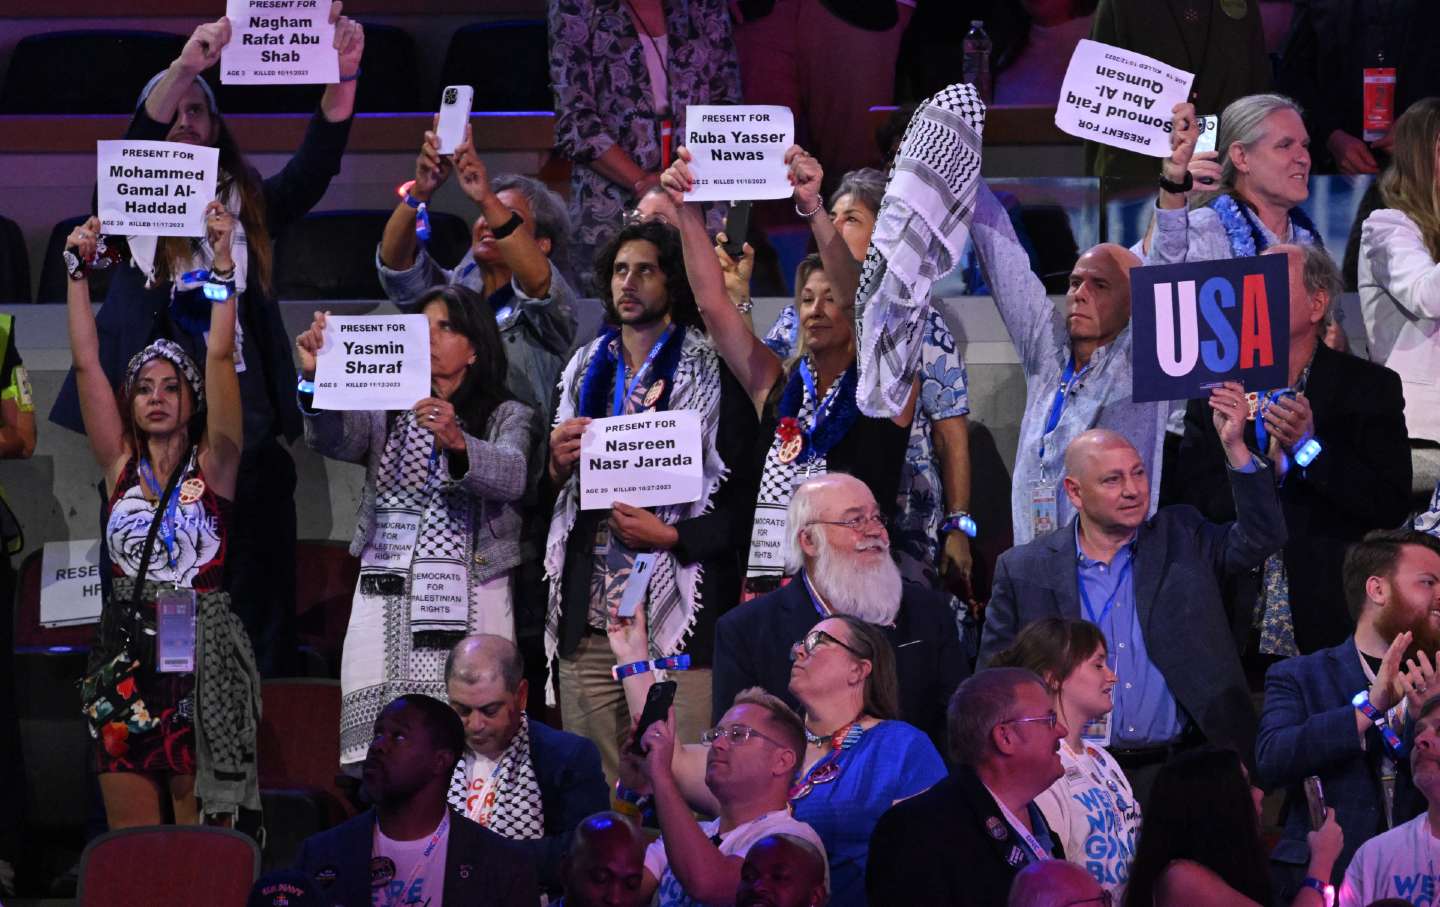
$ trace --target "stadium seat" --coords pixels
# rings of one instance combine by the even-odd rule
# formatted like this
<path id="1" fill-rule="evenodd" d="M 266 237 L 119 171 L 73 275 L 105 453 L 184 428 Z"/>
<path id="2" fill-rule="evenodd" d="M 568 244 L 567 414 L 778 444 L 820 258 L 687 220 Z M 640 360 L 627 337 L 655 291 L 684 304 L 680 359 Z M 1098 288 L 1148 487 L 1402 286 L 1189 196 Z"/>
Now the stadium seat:
<path id="1" fill-rule="evenodd" d="M 267 829 L 264 869 L 269 871 L 290 866 L 305 838 L 336 824 L 354 814 L 343 792 L 335 784 L 339 755 L 340 688 L 336 679 L 278 679 L 265 681 L 262 690 L 262 718 L 259 730 L 259 752 L 260 788 Z"/>
<path id="2" fill-rule="evenodd" d="M 418 57 L 414 40 L 406 31 L 394 26 L 364 21 L 365 46 L 361 62 L 361 77 L 358 82 L 356 112 L 394 112 L 426 109 L 418 85 Z M 211 79 L 212 84 L 218 84 L 217 101 L 224 114 L 311 113 L 315 109 L 324 90 L 323 85 L 219 85 L 218 77 Z M 216 69 L 206 75 L 215 76 Z"/>
<path id="3" fill-rule="evenodd" d="M 457 30 L 452 36 L 442 69 L 441 86 L 468 84 L 475 88 L 472 109 L 476 111 L 551 111 L 553 106 L 548 67 L 548 36 L 544 20 L 508 20 L 473 24 Z"/>
<path id="4" fill-rule="evenodd" d="M 253 840 L 240 832 L 216 827 L 170 825 L 108 832 L 88 844 L 81 859 L 78 895 L 79 907 L 111 907 L 115 905 L 204 904 L 214 907 L 244 907 L 259 869 L 261 853 Z"/>
<path id="5" fill-rule="evenodd" d="M 140 90 L 152 76 L 168 67 L 184 46 L 186 36 L 166 32 L 131 30 L 77 30 L 34 34 L 21 39 L 11 53 L 9 67 L 0 95 L 0 114 L 127 114 L 133 112 Z"/>
<path id="6" fill-rule="evenodd" d="M 385 298 L 375 268 L 375 250 L 390 212 L 386 210 L 337 210 L 312 213 L 289 227 L 275 243 L 275 294 L 279 300 L 334 300 L 347 299 L 379 300 Z"/>
<path id="7" fill-rule="evenodd" d="M 30 298 L 30 274 L 28 253 L 20 226 L 8 218 L 0 216 L 0 304 L 12 304 L 28 302 Z"/>
<path id="8" fill-rule="evenodd" d="M 296 603 L 298 636 L 301 648 L 310 651 L 325 664 L 327 676 L 338 678 L 341 651 L 359 571 L 359 561 L 349 554 L 347 543 L 327 540 L 299 540 L 296 546 L 296 563 L 303 566 L 297 573 Z"/>
<path id="9" fill-rule="evenodd" d="M 62 220 L 54 226 L 46 243 L 35 300 L 39 303 L 64 303 L 66 299 L 68 276 L 62 255 L 64 242 L 72 230 L 87 219 L 89 215 L 79 215 Z M 123 262 L 106 269 L 91 270 L 88 277 L 92 302 L 100 302 L 104 300 L 116 269 L 127 265 Z"/>

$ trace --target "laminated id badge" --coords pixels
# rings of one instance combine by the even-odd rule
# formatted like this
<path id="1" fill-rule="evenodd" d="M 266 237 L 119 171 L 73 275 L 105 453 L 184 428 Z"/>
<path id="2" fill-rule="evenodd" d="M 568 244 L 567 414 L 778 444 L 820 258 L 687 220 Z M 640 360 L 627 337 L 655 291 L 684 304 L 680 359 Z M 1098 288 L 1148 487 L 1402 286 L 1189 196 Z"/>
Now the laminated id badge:
<path id="1" fill-rule="evenodd" d="M 178 673 L 193 672 L 195 668 L 196 630 L 196 599 L 193 589 L 168 589 L 161 591 L 157 599 L 157 670 L 162 673 Z"/>
<path id="2" fill-rule="evenodd" d="M 1031 484 L 1031 511 L 1032 539 L 1056 530 L 1058 524 L 1057 488 L 1053 483 L 1038 481 Z"/>
<path id="3" fill-rule="evenodd" d="M 626 582 L 617 611 L 617 616 L 623 618 L 633 617 L 643 599 L 653 572 L 656 556 L 653 551 L 636 555 L 631 572 Z"/>
<path id="4" fill-rule="evenodd" d="M 1393 125 L 1395 112 L 1396 68 L 1366 68 L 1363 72 L 1363 139 L 1367 142 L 1373 142 L 1385 136 Z"/>

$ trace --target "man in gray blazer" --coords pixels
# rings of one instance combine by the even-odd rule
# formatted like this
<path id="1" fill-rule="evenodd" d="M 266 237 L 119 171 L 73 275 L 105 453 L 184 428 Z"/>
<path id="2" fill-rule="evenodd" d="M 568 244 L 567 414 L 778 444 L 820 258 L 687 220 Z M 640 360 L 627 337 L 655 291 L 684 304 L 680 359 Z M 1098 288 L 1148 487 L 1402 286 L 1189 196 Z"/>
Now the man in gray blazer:
<path id="1" fill-rule="evenodd" d="M 1270 465 L 1247 449 L 1242 432 L 1248 409 L 1240 384 L 1228 383 L 1212 392 L 1210 407 L 1227 459 L 1238 519 L 1230 524 L 1209 523 L 1191 506 L 1165 507 L 1148 519 L 1149 482 L 1140 455 L 1122 435 L 1101 429 L 1084 432 L 1066 448 L 1064 488 L 1078 515 L 1069 525 L 1005 553 L 999 560 L 979 657 L 983 667 L 1029 622 L 1051 616 L 1088 619 L 1102 628 L 1108 642 L 1108 662 L 1119 678 L 1113 711 L 1096 733 L 1125 770 L 1142 802 L 1157 770 L 1176 750 L 1205 741 L 1234 748 L 1251 764 L 1257 719 L 1219 594 L 1224 577 L 1255 568 L 1284 543 L 1286 532 Z"/>

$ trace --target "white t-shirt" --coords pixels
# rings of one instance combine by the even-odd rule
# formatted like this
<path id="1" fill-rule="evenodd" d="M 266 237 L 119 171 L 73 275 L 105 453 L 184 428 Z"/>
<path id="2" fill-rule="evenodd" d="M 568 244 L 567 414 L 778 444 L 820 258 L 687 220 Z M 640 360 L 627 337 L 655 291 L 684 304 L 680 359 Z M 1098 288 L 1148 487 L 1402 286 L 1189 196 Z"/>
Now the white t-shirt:
<path id="1" fill-rule="evenodd" d="M 753 844 L 772 834 L 790 834 L 810 842 L 824 858 L 825 854 L 824 846 L 818 835 L 809 825 L 794 818 L 788 808 L 764 814 L 725 833 L 718 847 L 719 851 L 726 856 L 744 856 Z M 678 879 L 670 872 L 663 837 L 650 844 L 646 851 L 644 865 L 647 872 L 659 882 L 654 907 L 699 907 L 699 903 L 685 893 Z M 718 818 L 700 825 L 704 835 L 712 838 L 717 833 L 720 822 Z M 826 885 L 828 890 L 828 859 Z"/>
<path id="2" fill-rule="evenodd" d="M 1119 897 L 1128 878 L 1140 825 L 1140 807 L 1123 772 L 1103 748 L 1093 744 L 1085 744 L 1083 754 L 1074 754 L 1063 742 L 1059 751 L 1065 774 L 1034 800 L 1064 848 L 1067 860 L 1085 868 L 1100 885 Z"/>
<path id="3" fill-rule="evenodd" d="M 479 822 L 485 812 L 484 805 L 485 798 L 495 784 L 497 762 L 487 757 L 468 750 L 466 755 L 467 767 L 467 783 L 465 799 L 465 815 L 473 821 Z M 493 806 L 488 812 L 493 812 Z"/>
<path id="4" fill-rule="evenodd" d="M 1415 905 L 1432 905 L 1440 903 L 1440 840 L 1432 834 L 1426 813 L 1371 839 L 1360 846 L 1347 868 L 1338 898 L 1339 907 L 1364 907 L 1377 899 L 1401 898 Z"/>
<path id="5" fill-rule="evenodd" d="M 434 833 L 413 841 L 400 841 L 388 838 L 376 824 L 371 864 L 372 876 L 371 907 L 442 907 L 446 857 L 448 845 L 449 816 L 437 827 L 438 841 Z M 389 879 L 384 884 L 376 885 L 380 879 Z"/>

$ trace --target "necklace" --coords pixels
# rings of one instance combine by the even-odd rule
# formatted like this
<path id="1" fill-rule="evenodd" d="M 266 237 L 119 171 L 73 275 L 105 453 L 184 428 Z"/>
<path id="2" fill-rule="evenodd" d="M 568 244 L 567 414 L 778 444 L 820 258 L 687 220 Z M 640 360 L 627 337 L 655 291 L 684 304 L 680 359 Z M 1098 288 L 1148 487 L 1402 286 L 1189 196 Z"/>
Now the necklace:
<path id="1" fill-rule="evenodd" d="M 851 749 L 858 744 L 865 731 L 858 715 L 853 721 L 822 738 L 813 735 L 806 729 L 807 740 L 819 745 L 825 745 L 824 740 L 829 742 L 830 751 L 812 766 L 799 783 L 791 789 L 790 797 L 791 801 L 801 799 L 808 795 L 816 786 L 831 783 L 841 775 L 842 767 L 838 761 L 842 752 Z"/>

